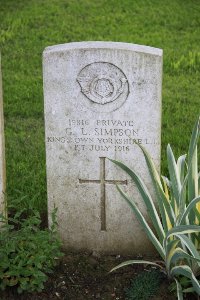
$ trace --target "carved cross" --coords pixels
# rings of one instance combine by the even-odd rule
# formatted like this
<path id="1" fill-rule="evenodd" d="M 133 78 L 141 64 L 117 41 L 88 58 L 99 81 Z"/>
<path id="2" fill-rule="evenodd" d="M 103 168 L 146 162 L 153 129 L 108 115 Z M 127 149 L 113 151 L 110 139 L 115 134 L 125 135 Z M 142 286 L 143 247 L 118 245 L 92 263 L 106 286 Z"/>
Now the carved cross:
<path id="1" fill-rule="evenodd" d="M 100 179 L 94 180 L 83 179 L 79 179 L 79 183 L 83 184 L 88 183 L 93 183 L 100 184 L 101 192 L 101 231 L 106 231 L 106 211 L 105 207 L 106 201 L 106 184 L 122 184 L 127 185 L 127 180 L 106 180 L 105 175 L 105 157 L 99 157 L 100 159 Z"/>

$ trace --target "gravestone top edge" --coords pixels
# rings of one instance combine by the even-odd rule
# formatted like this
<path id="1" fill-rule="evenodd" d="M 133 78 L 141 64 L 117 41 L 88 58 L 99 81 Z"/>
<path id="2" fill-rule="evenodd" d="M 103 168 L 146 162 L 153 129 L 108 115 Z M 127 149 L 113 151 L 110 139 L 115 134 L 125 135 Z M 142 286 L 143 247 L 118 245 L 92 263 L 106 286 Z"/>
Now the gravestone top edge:
<path id="1" fill-rule="evenodd" d="M 50 53 L 59 52 L 70 50 L 81 49 L 109 49 L 126 50 L 143 53 L 154 55 L 162 57 L 163 55 L 163 50 L 159 48 L 155 48 L 153 47 L 135 44 L 130 43 L 116 42 L 112 42 L 92 41 L 88 41 L 84 42 L 76 42 L 61 44 L 56 45 L 47 47 L 44 50 L 43 55 Z"/>

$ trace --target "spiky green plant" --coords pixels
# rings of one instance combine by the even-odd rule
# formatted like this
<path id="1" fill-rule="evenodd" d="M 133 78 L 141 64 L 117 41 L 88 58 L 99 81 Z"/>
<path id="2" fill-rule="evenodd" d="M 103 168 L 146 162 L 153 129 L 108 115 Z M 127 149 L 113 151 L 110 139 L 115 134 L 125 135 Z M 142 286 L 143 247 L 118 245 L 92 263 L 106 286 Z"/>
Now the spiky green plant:
<path id="1" fill-rule="evenodd" d="M 151 178 L 155 193 L 156 202 L 156 206 L 144 182 L 136 173 L 121 162 L 111 159 L 111 161 L 121 168 L 130 176 L 135 183 L 141 195 L 150 216 L 154 230 L 149 226 L 143 215 L 133 200 L 117 185 L 117 189 L 130 206 L 139 221 L 143 227 L 148 237 L 155 247 L 163 260 L 165 264 L 165 271 L 168 277 L 175 280 L 177 288 L 177 295 L 179 300 L 183 300 L 183 292 L 195 292 L 200 296 L 200 285 L 197 278 L 200 273 L 200 257 L 199 253 L 200 237 L 199 233 L 200 231 L 200 200 L 199 181 L 197 151 L 197 144 L 200 133 L 200 118 L 199 116 L 193 129 L 188 151 L 188 155 L 181 155 L 176 162 L 173 152 L 169 144 L 167 147 L 167 155 L 169 174 L 169 180 L 165 177 L 160 177 L 150 156 L 143 146 L 139 145 L 144 155 Z M 111 271 L 130 264 L 152 264 L 162 268 L 164 267 L 154 262 L 140 260 L 129 260 L 115 267 Z M 183 277 L 187 279 L 191 286 L 186 289 L 182 282 Z"/>

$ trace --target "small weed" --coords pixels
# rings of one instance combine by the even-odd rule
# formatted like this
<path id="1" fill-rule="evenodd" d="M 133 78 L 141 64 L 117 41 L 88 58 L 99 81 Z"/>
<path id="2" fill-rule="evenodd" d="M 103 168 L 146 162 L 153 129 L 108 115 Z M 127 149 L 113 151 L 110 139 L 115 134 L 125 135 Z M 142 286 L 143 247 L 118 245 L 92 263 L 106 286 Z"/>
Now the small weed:
<path id="1" fill-rule="evenodd" d="M 22 293 L 24 291 L 32 292 L 37 291 L 41 291 L 44 287 L 44 282 L 48 279 L 47 274 L 52 272 L 53 267 L 56 265 L 56 259 L 62 256 L 60 249 L 61 244 L 57 236 L 56 227 L 56 211 L 53 212 L 52 217 L 52 225 L 50 230 L 41 230 L 40 225 L 41 221 L 39 212 L 35 211 L 25 219 L 23 219 L 24 210 L 15 213 L 14 217 L 10 218 L 7 220 L 2 216 L 0 216 L 0 222 L 4 223 L 1 227 L 0 236 L 0 289 L 3 290 L 8 286 L 16 286 L 18 293 Z"/>
<path id="2" fill-rule="evenodd" d="M 161 281 L 161 273 L 157 270 L 153 270 L 149 271 L 144 271 L 136 276 L 131 282 L 131 283 L 130 287 L 126 290 L 126 294 L 127 300 L 139 300 L 137 299 L 143 300 L 147 300 L 158 292 L 160 283 Z"/>

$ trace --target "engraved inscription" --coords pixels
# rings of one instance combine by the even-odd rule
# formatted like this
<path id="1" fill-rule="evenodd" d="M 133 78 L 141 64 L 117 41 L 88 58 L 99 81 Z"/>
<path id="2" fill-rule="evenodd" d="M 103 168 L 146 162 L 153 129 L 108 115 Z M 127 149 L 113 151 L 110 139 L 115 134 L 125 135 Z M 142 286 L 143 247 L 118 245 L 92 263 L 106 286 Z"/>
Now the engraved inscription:
<path id="1" fill-rule="evenodd" d="M 152 138 L 147 135 L 140 129 L 136 126 L 133 120 L 118 120 L 100 119 L 96 120 L 78 119 L 66 119 L 66 127 L 62 131 L 62 135 L 58 136 L 47 136 L 47 143 L 57 143 L 66 144 L 72 149 L 78 152 L 82 151 L 103 152 L 113 151 L 118 152 L 122 152 L 127 153 L 133 150 L 133 146 L 136 144 L 140 144 L 145 146 L 150 144 L 155 146 L 158 145 L 158 141 Z"/>
<path id="2" fill-rule="evenodd" d="M 118 99 L 123 94 L 126 100 L 128 93 L 128 81 L 124 73 L 116 66 L 110 63 L 104 62 L 95 62 L 84 67 L 79 73 L 77 77 L 77 80 L 81 88 L 81 92 L 90 100 L 98 104 L 103 105 L 114 101 Z"/>
<path id="3" fill-rule="evenodd" d="M 101 190 L 101 197 L 100 195 L 101 201 L 101 231 L 106 231 L 106 184 L 122 184 L 127 185 L 127 180 L 106 180 L 105 175 L 105 157 L 99 157 L 100 159 L 100 179 L 94 180 L 83 179 L 79 179 L 79 183 L 83 184 L 88 183 L 93 183 L 100 184 Z"/>

